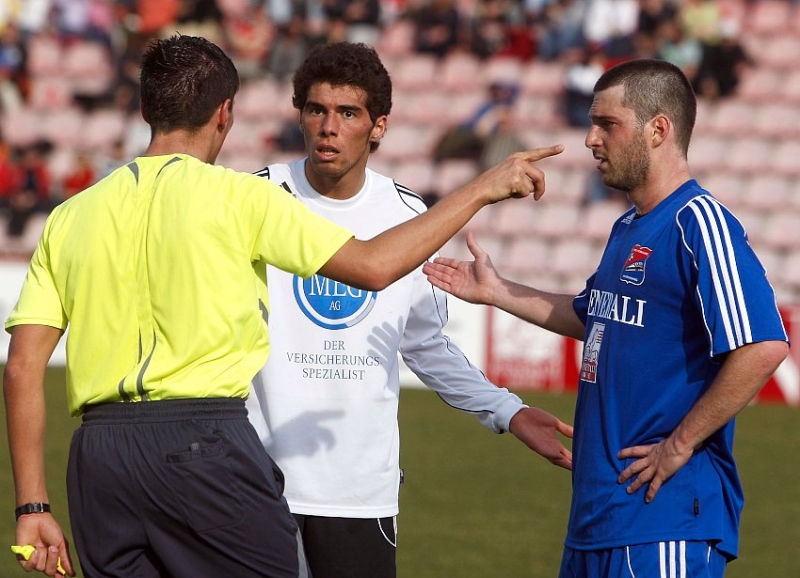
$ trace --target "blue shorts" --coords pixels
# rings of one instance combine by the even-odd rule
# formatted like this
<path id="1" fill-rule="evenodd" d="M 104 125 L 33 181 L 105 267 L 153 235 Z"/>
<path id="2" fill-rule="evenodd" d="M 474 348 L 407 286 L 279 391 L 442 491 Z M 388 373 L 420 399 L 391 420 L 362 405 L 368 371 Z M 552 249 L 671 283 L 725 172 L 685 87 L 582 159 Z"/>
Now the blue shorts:
<path id="1" fill-rule="evenodd" d="M 728 558 L 707 541 L 670 541 L 607 549 L 583 551 L 565 547 L 560 571 L 559 578 L 723 578 Z"/>

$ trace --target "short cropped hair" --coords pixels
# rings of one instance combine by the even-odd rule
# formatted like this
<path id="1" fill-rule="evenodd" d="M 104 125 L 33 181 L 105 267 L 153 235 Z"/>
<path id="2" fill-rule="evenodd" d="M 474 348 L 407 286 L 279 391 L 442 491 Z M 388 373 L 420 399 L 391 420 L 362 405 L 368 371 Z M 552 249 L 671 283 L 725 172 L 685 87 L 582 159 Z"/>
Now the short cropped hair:
<path id="1" fill-rule="evenodd" d="M 154 40 L 148 46 L 142 58 L 141 75 L 141 110 L 153 133 L 165 133 L 177 130 L 196 131 L 208 122 L 217 107 L 227 99 L 233 99 L 238 91 L 240 80 L 236 69 L 230 58 L 216 45 L 204 38 L 176 34 L 167 39 Z"/>
<path id="2" fill-rule="evenodd" d="M 390 113 L 392 105 L 392 84 L 389 74 L 374 49 L 362 43 L 339 42 L 325 45 L 318 45 L 311 49 L 303 62 L 293 76 L 293 106 L 301 112 L 306 104 L 311 86 L 320 83 L 327 83 L 335 87 L 349 85 L 363 90 L 367 95 L 366 105 L 369 116 L 373 123 L 380 117 Z M 370 149 L 375 150 L 379 143 L 373 142 Z"/>
<path id="3" fill-rule="evenodd" d="M 666 61 L 654 59 L 637 59 L 624 62 L 613 67 L 606 71 L 595 84 L 594 89 L 595 93 L 620 85 L 624 87 L 623 105 L 634 111 L 637 121 L 641 126 L 659 114 L 664 114 L 672 121 L 676 131 L 676 144 L 686 157 L 697 114 L 697 101 L 690 82 L 680 68 Z"/>

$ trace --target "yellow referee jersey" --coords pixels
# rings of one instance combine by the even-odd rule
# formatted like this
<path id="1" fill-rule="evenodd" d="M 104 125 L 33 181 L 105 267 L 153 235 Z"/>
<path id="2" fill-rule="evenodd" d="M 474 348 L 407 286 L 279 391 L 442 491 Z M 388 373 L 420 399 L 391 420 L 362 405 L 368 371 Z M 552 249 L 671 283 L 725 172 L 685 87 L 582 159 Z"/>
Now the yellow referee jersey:
<path id="1" fill-rule="evenodd" d="M 353 235 L 347 230 L 316 215 L 275 184 L 258 177 L 202 162 L 186 154 L 138 158 L 83 192 L 58 206 L 51 214 L 32 260 L 17 304 L 6 323 L 7 330 L 19 324 L 40 324 L 69 330 L 66 347 L 69 412 L 78 416 L 84 405 L 109 402 L 215 397 L 247 397 L 252 377 L 264 365 L 270 348 L 259 299 L 261 287 L 254 272 L 254 264 L 269 263 L 303 277 L 312 275 Z"/>

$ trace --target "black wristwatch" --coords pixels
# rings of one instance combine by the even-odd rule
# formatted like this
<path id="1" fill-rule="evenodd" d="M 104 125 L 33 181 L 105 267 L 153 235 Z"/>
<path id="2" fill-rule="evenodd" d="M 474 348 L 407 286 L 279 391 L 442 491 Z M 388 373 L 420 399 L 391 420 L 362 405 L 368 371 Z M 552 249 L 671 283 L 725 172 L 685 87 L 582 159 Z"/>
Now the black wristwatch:
<path id="1" fill-rule="evenodd" d="M 28 514 L 41 513 L 46 513 L 52 511 L 49 503 L 40 503 L 27 503 L 15 509 L 15 518 L 18 520 L 20 516 Z"/>

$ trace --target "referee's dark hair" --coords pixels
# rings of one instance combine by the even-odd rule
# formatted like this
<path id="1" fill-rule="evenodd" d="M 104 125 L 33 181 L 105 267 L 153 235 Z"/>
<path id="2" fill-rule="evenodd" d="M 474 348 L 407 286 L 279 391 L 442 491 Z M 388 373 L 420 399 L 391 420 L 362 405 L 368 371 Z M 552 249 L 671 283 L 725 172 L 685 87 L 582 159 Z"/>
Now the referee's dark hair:
<path id="1" fill-rule="evenodd" d="M 312 84 L 327 83 L 335 87 L 347 85 L 356 87 L 364 91 L 367 97 L 366 106 L 371 120 L 375 122 L 378 117 L 390 114 L 392 104 L 392 84 L 389 74 L 374 49 L 362 43 L 339 42 L 323 45 L 318 45 L 311 49 L 303 62 L 293 76 L 293 105 L 297 110 L 302 111 L 307 101 Z M 378 148 L 379 142 L 371 142 L 371 152 Z"/>
<path id="2" fill-rule="evenodd" d="M 166 133 L 176 130 L 196 131 L 206 124 L 217 107 L 227 99 L 233 99 L 238 91 L 240 83 L 238 73 L 230 58 L 217 46 L 204 38 L 177 34 L 165 39 L 153 40 L 148 46 L 142 58 L 140 78 L 141 88 L 140 104 L 143 118 L 151 127 L 152 133 Z"/>

